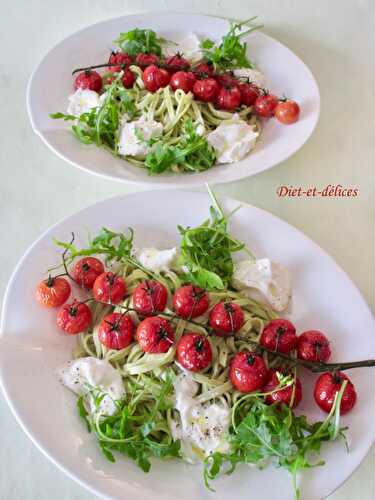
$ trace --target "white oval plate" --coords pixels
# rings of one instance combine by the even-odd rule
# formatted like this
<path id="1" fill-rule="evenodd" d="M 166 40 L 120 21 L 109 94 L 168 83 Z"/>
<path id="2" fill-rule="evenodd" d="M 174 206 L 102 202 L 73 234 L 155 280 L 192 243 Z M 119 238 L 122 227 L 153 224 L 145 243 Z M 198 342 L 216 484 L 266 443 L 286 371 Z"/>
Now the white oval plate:
<path id="1" fill-rule="evenodd" d="M 88 172 L 112 179 L 129 183 L 148 184 L 152 187 L 158 186 L 182 188 L 201 185 L 205 182 L 215 184 L 235 181 L 247 177 L 274 166 L 288 158 L 302 146 L 312 133 L 319 117 L 320 101 L 319 91 L 313 75 L 301 60 L 286 47 L 263 33 L 256 32 L 247 37 L 249 55 L 266 77 L 266 86 L 280 96 L 284 94 L 299 102 L 302 110 L 300 120 L 291 126 L 284 126 L 274 119 L 265 122 L 261 138 L 255 150 L 243 160 L 235 164 L 220 165 L 205 172 L 194 174 L 163 174 L 150 177 L 145 170 L 113 156 L 108 152 L 93 145 L 85 146 L 76 139 L 65 122 L 51 119 L 48 114 L 59 111 L 66 112 L 68 96 L 72 93 L 72 70 L 79 67 L 106 62 L 114 41 L 120 32 L 136 28 L 151 28 L 168 39 L 180 39 L 182 32 L 194 31 L 199 35 L 219 40 L 227 31 L 229 25 L 227 20 L 207 16 L 169 13 L 152 13 L 121 17 L 96 24 L 77 32 L 60 43 L 46 55 L 34 72 L 29 82 L 27 93 L 27 107 L 33 129 L 50 148 L 63 159 Z"/>
<path id="2" fill-rule="evenodd" d="M 182 191 L 154 191 L 134 194 L 107 200 L 94 205 L 61 222 L 43 234 L 27 251 L 12 276 L 4 299 L 0 340 L 0 377 L 5 396 L 15 416 L 24 430 L 43 453 L 70 476 L 92 491 L 106 498 L 141 500 L 180 500 L 203 499 L 230 500 L 234 498 L 248 498 L 249 492 L 262 500 L 293 499 L 288 473 L 270 467 L 263 471 L 242 466 L 231 477 L 224 476 L 215 482 L 216 496 L 206 491 L 202 483 L 200 468 L 174 461 L 166 462 L 155 461 L 150 474 L 144 474 L 131 461 L 121 457 L 112 465 L 105 460 L 77 414 L 74 396 L 59 384 L 54 372 L 59 365 L 70 358 L 76 339 L 58 332 L 55 323 L 56 312 L 43 310 L 35 303 L 34 290 L 47 268 L 59 262 L 52 237 L 68 241 L 72 230 L 78 237 L 77 243 L 85 244 L 87 227 L 92 235 L 103 226 L 123 231 L 128 225 L 135 229 L 137 245 L 152 246 L 163 248 L 178 244 L 177 224 L 194 226 L 202 222 L 208 215 L 209 199 L 207 194 Z M 344 361 L 375 357 L 375 328 L 372 316 L 363 298 L 348 277 L 327 254 L 303 234 L 269 213 L 249 205 L 245 205 L 231 218 L 231 232 L 246 242 L 256 255 L 269 257 L 286 265 L 291 271 L 294 284 L 291 316 L 299 332 L 313 328 L 324 330 L 332 341 L 333 359 Z M 304 472 L 301 483 L 304 499 L 317 500 L 329 494 L 343 482 L 361 462 L 374 441 L 375 399 L 372 379 L 363 368 L 350 372 L 359 395 L 357 405 L 349 415 L 343 418 L 343 424 L 350 426 L 350 454 L 346 453 L 343 442 L 330 444 L 323 449 L 328 465 Z M 306 374 L 301 410 L 312 418 L 324 418 L 312 401 L 312 376 Z M 240 204 L 233 199 L 223 199 L 223 208 L 229 212 Z"/>

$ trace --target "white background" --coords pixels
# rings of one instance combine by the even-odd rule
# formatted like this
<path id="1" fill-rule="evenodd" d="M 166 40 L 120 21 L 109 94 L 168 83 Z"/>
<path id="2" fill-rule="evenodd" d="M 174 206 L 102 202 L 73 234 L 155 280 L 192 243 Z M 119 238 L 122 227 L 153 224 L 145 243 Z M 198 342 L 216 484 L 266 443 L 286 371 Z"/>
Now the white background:
<path id="1" fill-rule="evenodd" d="M 2 294 L 12 269 L 28 245 L 43 231 L 58 220 L 98 200 L 137 189 L 92 177 L 75 169 L 52 154 L 32 132 L 26 115 L 25 94 L 27 80 L 34 67 L 49 49 L 69 34 L 89 24 L 115 16 L 151 10 L 184 11 L 244 19 L 256 13 L 265 25 L 264 31 L 287 45 L 306 62 L 318 80 L 322 97 L 322 114 L 316 132 L 302 150 L 289 160 L 269 171 L 244 181 L 218 188 L 218 192 L 252 203 L 277 215 L 299 228 L 316 241 L 348 272 L 374 310 L 375 306 L 375 244 L 374 231 L 375 209 L 374 181 L 375 135 L 375 73 L 374 69 L 375 25 L 375 4 L 370 0 L 298 0 L 140 0 L 134 1 L 106 0 L 22 1 L 2 0 L 0 27 L 0 161 L 1 169 L 0 192 L 0 217 L 1 239 L 0 294 Z M 15 422 L 4 401 L 0 398 L 0 500 L 90 499 L 91 495 L 67 478 L 41 455 L 29 441 Z M 357 497 L 363 500 L 373 500 L 375 487 L 375 449 L 351 478 L 330 500 L 347 500 Z M 359 188 L 359 196 L 354 199 L 279 199 L 275 191 L 280 185 L 324 188 L 328 184 Z M 54 425 L 46 415 L 40 415 L 47 425 Z"/>

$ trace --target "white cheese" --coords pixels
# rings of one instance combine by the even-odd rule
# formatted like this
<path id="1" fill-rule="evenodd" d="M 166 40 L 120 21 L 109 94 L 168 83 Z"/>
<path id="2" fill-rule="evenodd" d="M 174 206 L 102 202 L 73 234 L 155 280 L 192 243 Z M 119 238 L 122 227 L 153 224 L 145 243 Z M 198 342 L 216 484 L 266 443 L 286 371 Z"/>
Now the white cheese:
<path id="1" fill-rule="evenodd" d="M 214 148 L 217 154 L 217 159 L 218 163 L 230 163 L 238 161 L 245 157 L 254 146 L 257 138 L 259 134 L 254 131 L 253 127 L 237 116 L 239 115 L 233 115 L 232 119 L 226 120 L 220 123 L 218 127 L 207 135 L 207 140 Z"/>
<path id="2" fill-rule="evenodd" d="M 121 375 L 108 361 L 98 359 L 94 357 L 85 357 L 68 362 L 58 370 L 58 374 L 61 381 L 64 385 L 76 394 L 85 396 L 85 402 L 88 409 L 92 414 L 99 412 L 106 415 L 112 415 L 116 410 L 115 401 L 121 400 L 125 393 Z M 103 398 L 98 406 L 95 405 L 94 397 L 104 394 Z"/>
<path id="3" fill-rule="evenodd" d="M 288 269 L 277 263 L 272 262 L 266 258 L 255 260 L 245 260 L 235 264 L 232 283 L 235 288 L 252 297 L 252 291 L 255 289 L 259 291 L 275 311 L 283 311 L 288 305 L 291 294 L 291 277 Z"/>
<path id="4" fill-rule="evenodd" d="M 177 254 L 177 249 L 178 248 L 174 247 L 170 249 L 161 250 L 152 247 L 148 248 L 137 249 L 133 252 L 135 257 L 141 265 L 154 272 L 169 271 L 174 264 L 176 260 Z"/>
<path id="5" fill-rule="evenodd" d="M 68 114 L 70 114 L 79 117 L 81 114 L 89 112 L 92 109 L 100 105 L 100 97 L 98 93 L 94 91 L 86 89 L 77 89 L 76 92 L 68 97 L 69 103 L 67 110 Z"/>
<path id="6" fill-rule="evenodd" d="M 202 54 L 200 46 L 200 40 L 198 36 L 193 32 L 189 32 L 186 36 L 179 40 L 174 43 L 167 44 L 164 51 L 167 56 L 174 56 L 177 52 L 182 54 L 184 58 L 194 62 L 202 58 Z"/>
<path id="7" fill-rule="evenodd" d="M 159 137 L 163 131 L 163 125 L 160 123 L 153 120 L 146 120 L 144 116 L 143 116 L 138 120 L 130 122 L 123 121 L 120 133 L 119 148 L 119 153 L 123 155 L 135 156 L 143 159 L 149 151 L 149 146 L 143 142 L 155 137 Z"/>
<path id="8" fill-rule="evenodd" d="M 171 426 L 172 435 L 175 440 L 180 439 L 181 443 L 181 448 L 184 458 L 188 461 L 193 463 L 206 457 L 215 452 L 221 452 L 225 453 L 229 448 L 229 443 L 225 440 L 225 435 L 229 428 L 230 422 L 230 408 L 224 403 L 201 404 L 193 398 L 197 390 L 197 385 L 189 372 L 184 372 L 177 376 L 174 383 L 175 395 L 175 409 L 179 411 L 180 418 L 179 422 L 172 421 Z"/>
<path id="9" fill-rule="evenodd" d="M 234 72 L 235 77 L 240 78 L 248 78 L 250 82 L 261 88 L 264 87 L 265 80 L 264 76 L 260 71 L 248 68 L 241 68 L 239 69 L 235 69 Z"/>

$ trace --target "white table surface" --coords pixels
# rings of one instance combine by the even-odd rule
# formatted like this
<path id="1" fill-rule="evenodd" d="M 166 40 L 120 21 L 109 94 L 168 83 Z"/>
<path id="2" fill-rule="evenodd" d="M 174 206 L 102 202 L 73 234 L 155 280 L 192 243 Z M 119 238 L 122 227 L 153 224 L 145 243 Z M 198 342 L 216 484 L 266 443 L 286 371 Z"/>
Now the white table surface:
<path id="1" fill-rule="evenodd" d="M 371 0 L 319 0 L 315 2 L 308 0 L 130 0 L 65 0 L 61 2 L 3 0 L 0 24 L 0 161 L 1 167 L 0 196 L 1 245 L 0 290 L 1 295 L 13 268 L 25 250 L 41 232 L 60 219 L 98 200 L 137 189 L 94 177 L 79 171 L 53 155 L 32 131 L 26 114 L 25 93 L 28 77 L 43 55 L 60 40 L 86 25 L 111 17 L 150 10 L 195 12 L 244 19 L 256 13 L 265 25 L 265 32 L 285 43 L 309 65 L 318 80 L 322 98 L 322 114 L 317 130 L 303 149 L 278 167 L 244 181 L 218 188 L 218 192 L 252 203 L 277 215 L 297 227 L 320 244 L 348 272 L 374 310 L 375 306 L 375 244 L 374 231 L 375 209 L 375 134 L 375 83 L 374 60 L 375 38 L 375 3 Z M 0 499 L 11 500 L 90 499 L 92 495 L 66 477 L 35 448 L 16 423 L 4 401 L 0 396 Z M 331 496 L 331 500 L 373 499 L 375 488 L 375 447 L 361 466 L 339 490 Z M 282 185 L 324 188 L 328 183 L 358 187 L 360 194 L 356 199 L 278 199 L 276 189 Z M 46 415 L 41 415 L 47 425 L 53 425 Z"/>

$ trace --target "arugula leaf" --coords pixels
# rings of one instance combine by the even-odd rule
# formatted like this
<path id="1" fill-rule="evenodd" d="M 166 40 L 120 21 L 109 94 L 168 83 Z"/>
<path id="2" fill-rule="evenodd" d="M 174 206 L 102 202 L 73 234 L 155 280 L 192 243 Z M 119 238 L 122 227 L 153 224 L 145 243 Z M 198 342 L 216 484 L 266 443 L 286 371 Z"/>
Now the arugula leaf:
<path id="1" fill-rule="evenodd" d="M 134 28 L 136 29 L 121 33 L 114 43 L 118 44 L 122 51 L 134 57 L 140 53 L 153 53 L 159 56 L 162 54 L 161 45 L 164 41 L 164 39 L 158 37 L 155 31 L 148 29 L 144 29 Z"/>
<path id="2" fill-rule="evenodd" d="M 77 117 L 73 115 L 61 113 L 62 112 L 58 112 L 56 113 L 52 113 L 48 116 L 53 119 L 62 119 L 65 121 L 72 121 L 76 120 Z"/>
<path id="3" fill-rule="evenodd" d="M 77 401 L 77 407 L 79 414 L 79 415 L 85 422 L 87 426 L 87 429 L 90 434 L 91 431 L 91 426 L 89 421 L 88 418 L 89 415 L 84 405 L 84 397 L 82 396 L 81 395 Z"/>

